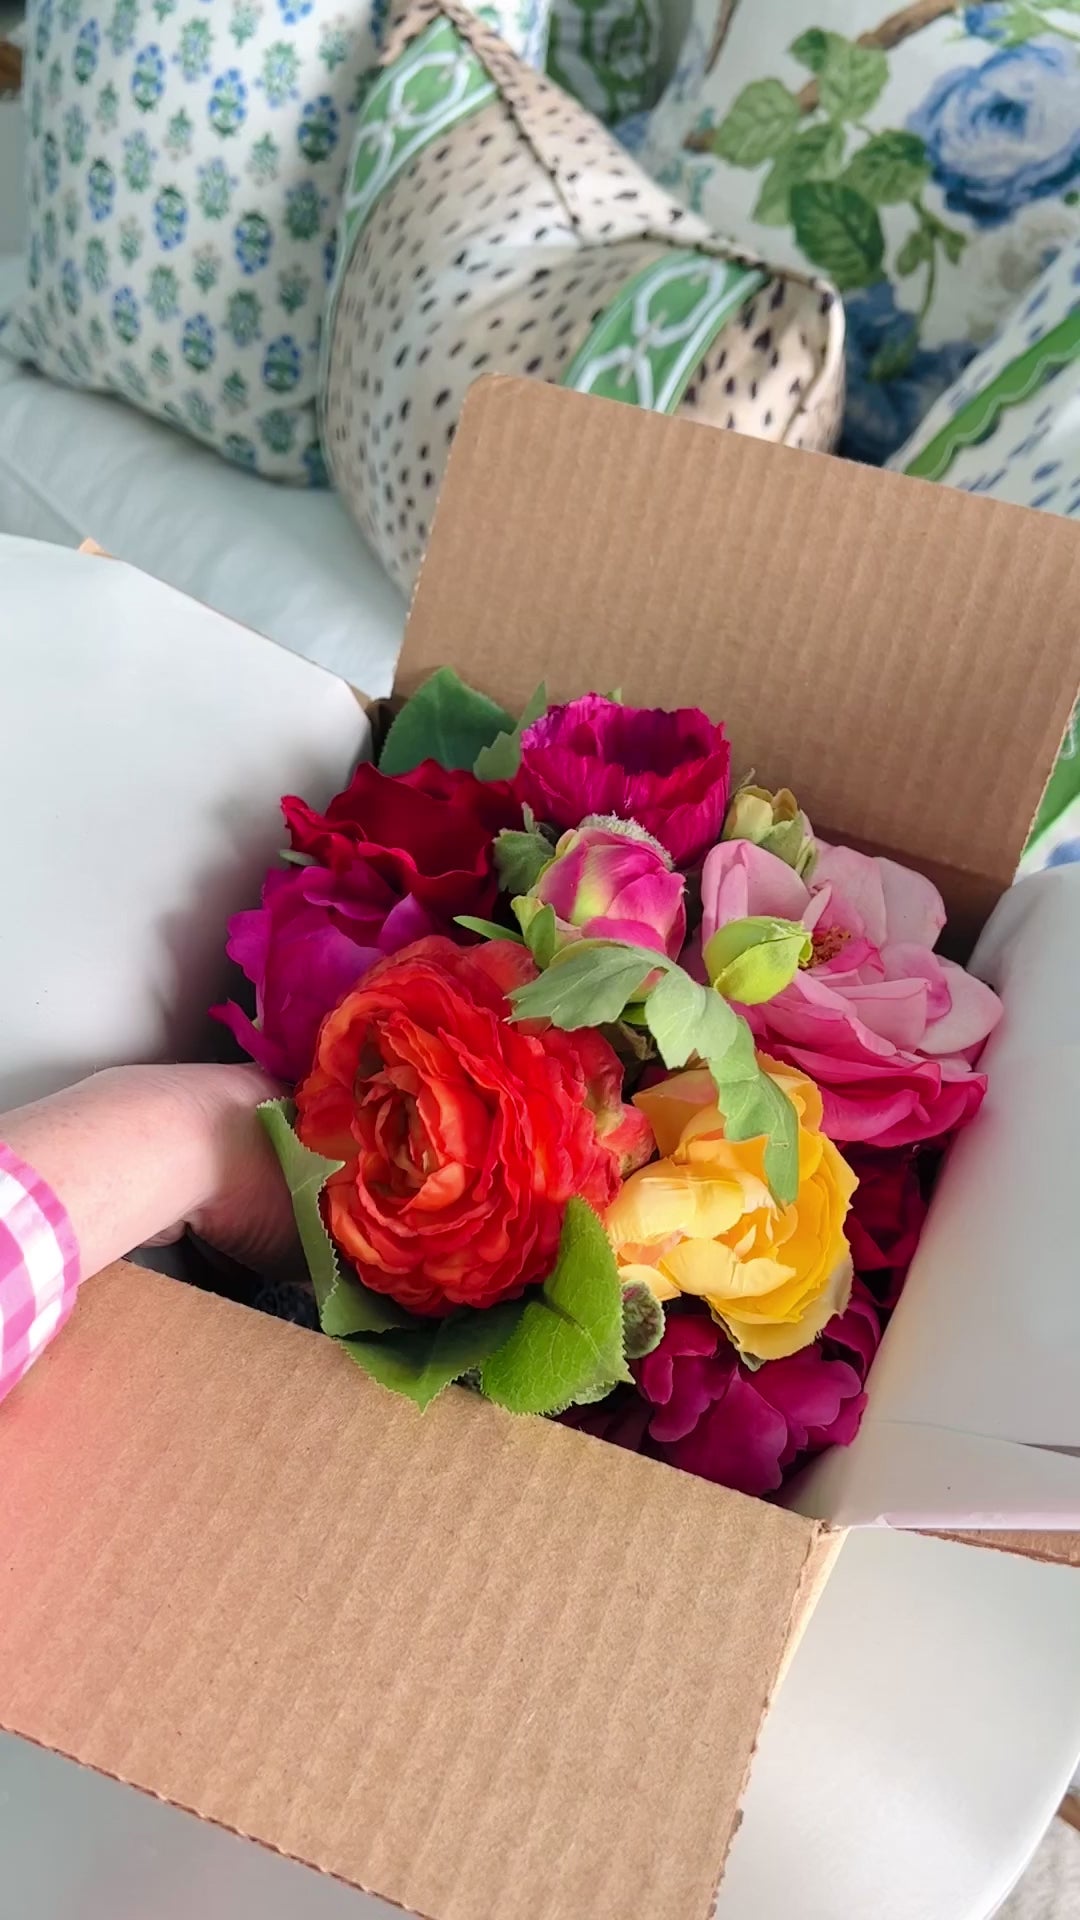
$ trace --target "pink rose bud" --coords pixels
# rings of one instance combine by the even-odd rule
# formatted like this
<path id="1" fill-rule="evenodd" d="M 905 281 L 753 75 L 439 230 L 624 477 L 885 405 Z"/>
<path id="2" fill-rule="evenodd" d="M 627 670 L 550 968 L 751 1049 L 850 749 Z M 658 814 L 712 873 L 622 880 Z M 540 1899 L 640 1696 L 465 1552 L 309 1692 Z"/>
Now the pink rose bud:
<path id="1" fill-rule="evenodd" d="M 523 925 L 543 906 L 551 906 L 557 919 L 560 946 L 569 938 L 609 939 L 652 948 L 677 958 L 686 937 L 686 916 L 683 875 L 674 870 L 671 857 L 658 841 L 635 824 L 612 817 L 592 817 L 560 838 L 552 858 L 524 899 L 514 906 Z"/>

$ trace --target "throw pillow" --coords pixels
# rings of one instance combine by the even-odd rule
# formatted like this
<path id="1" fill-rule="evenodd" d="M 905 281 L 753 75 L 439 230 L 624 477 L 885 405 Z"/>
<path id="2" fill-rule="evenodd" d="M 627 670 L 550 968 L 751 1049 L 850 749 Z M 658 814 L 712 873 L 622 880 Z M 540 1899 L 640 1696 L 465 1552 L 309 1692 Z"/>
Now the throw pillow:
<path id="1" fill-rule="evenodd" d="M 1029 507 L 1080 518 L 1080 242 L 1073 242 L 1061 252 L 1009 318 L 995 342 L 970 364 L 959 381 L 936 403 L 910 440 L 888 463 L 904 472 Z M 1044 797 L 1020 870 L 1025 872 L 1080 859 L 1080 712 L 1078 708 Z"/>
<path id="2" fill-rule="evenodd" d="M 628 121 L 652 105 L 657 93 L 661 52 L 661 0 L 553 0 L 550 19 L 547 65 L 548 76 L 608 125 Z"/>
<path id="3" fill-rule="evenodd" d="M 385 0 L 61 0 L 30 0 L 24 96 L 28 118 L 28 290 L 0 337 L 9 350 L 55 378 L 81 387 L 116 392 L 261 474 L 292 481 L 324 482 L 315 418 L 319 337 L 348 146 L 366 76 L 376 61 L 376 28 Z M 540 0 L 505 0 L 505 21 L 543 52 Z"/>
<path id="4" fill-rule="evenodd" d="M 987 5 L 928 0 L 899 7 L 894 0 L 694 0 L 692 22 L 677 71 L 652 118 L 642 161 L 663 183 L 739 241 L 827 272 L 847 296 L 848 398 L 841 452 L 879 462 L 908 436 L 928 406 L 987 340 L 1057 247 L 1080 231 L 1080 39 L 1075 6 L 1044 0 L 988 0 Z"/>
<path id="5" fill-rule="evenodd" d="M 409 588 L 422 554 L 435 495 L 467 386 L 483 372 L 515 372 L 795 444 L 827 448 L 835 432 L 841 388 L 842 326 L 839 303 L 826 284 L 799 274 L 778 274 L 712 240 L 705 225 L 649 181 L 603 127 L 550 83 L 529 70 L 456 0 L 417 0 L 389 41 L 386 67 L 364 103 L 347 179 L 343 242 L 325 335 L 323 439 L 333 477 L 358 524 L 399 586 Z"/>

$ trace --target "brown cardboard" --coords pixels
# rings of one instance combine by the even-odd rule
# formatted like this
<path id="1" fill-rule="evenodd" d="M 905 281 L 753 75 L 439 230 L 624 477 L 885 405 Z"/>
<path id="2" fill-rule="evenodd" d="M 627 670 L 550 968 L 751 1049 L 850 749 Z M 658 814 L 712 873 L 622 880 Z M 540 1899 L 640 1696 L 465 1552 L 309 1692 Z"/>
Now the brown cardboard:
<path id="1" fill-rule="evenodd" d="M 487 692 L 517 710 L 542 678 L 552 699 L 619 686 L 630 703 L 701 705 L 730 728 L 736 772 L 795 789 L 819 833 L 914 862 L 941 885 L 959 939 L 970 938 L 1012 878 L 1080 684 L 1080 538 L 1071 522 L 829 458 L 790 450 L 526 381 L 492 378 L 478 383 L 463 412 L 407 630 L 397 687 L 407 694 L 438 664 L 455 664 Z"/>
<path id="2" fill-rule="evenodd" d="M 365 1380 L 330 1342 L 124 1266 L 89 1284 L 66 1331 L 0 1412 L 0 1724 L 437 1920 L 705 1920 L 718 1880 L 764 1710 L 836 1547 L 835 1534 L 540 1420 L 519 1422 L 455 1389 L 421 1417 Z M 1080 681 L 1080 540 L 1068 522 L 518 381 L 477 388 L 464 413 L 407 633 L 399 691 L 446 662 L 514 708 L 544 679 L 553 698 L 620 686 L 630 701 L 701 704 L 729 723 L 737 770 L 796 787 L 817 828 L 908 859 L 936 875 L 968 936 L 1008 882 Z"/>
<path id="3" fill-rule="evenodd" d="M 817 1526 L 542 1420 L 516 1420 L 459 1389 L 421 1416 L 362 1377 L 339 1348 L 321 1338 L 139 1269 L 123 1265 L 87 1285 L 71 1324 L 0 1412 L 0 1724 L 437 1920 L 705 1920 L 720 1874 L 745 1774 L 790 1629 L 833 1546 Z"/>

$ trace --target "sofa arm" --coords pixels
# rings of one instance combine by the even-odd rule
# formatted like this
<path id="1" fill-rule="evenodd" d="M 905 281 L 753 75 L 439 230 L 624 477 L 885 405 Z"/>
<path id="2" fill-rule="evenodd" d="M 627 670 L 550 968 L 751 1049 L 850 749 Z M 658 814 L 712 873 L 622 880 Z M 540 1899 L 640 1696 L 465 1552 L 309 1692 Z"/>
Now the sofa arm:
<path id="1" fill-rule="evenodd" d="M 17 95 L 21 90 L 22 70 L 22 51 L 9 41 L 0 40 L 0 97 Z"/>

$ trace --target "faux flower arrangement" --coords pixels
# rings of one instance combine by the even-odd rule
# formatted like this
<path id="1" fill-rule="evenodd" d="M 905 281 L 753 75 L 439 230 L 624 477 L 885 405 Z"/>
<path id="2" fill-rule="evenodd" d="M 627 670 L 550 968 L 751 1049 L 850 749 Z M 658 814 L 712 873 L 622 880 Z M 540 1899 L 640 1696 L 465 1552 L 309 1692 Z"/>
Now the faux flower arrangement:
<path id="1" fill-rule="evenodd" d="M 554 1415 L 738 1490 L 767 1494 L 817 1449 L 854 1438 L 865 1403 L 864 1380 L 918 1240 L 929 1184 L 943 1145 L 975 1115 L 986 1088 L 977 1056 L 1001 1009 L 991 990 L 934 951 L 945 913 L 930 881 L 892 862 L 819 841 L 791 793 L 731 784 L 726 733 L 698 710 L 642 710 L 596 694 L 548 707 L 542 688 L 519 722 L 443 668 L 397 714 L 380 752 L 320 814 L 295 797 L 282 802 L 291 845 L 265 883 L 261 906 L 232 920 L 228 950 L 255 988 L 255 1019 L 233 1003 L 215 1010 L 254 1059 L 295 1091 L 262 1111 L 290 1186 L 320 1323 L 370 1376 L 423 1406 L 455 1380 L 514 1412 Z"/>

